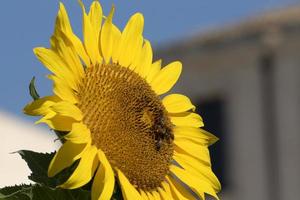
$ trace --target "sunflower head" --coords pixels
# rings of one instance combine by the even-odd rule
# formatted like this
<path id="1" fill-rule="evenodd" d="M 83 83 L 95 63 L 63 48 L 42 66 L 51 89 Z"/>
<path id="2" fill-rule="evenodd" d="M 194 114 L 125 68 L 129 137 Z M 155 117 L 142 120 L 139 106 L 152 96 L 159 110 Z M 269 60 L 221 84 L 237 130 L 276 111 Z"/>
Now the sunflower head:
<path id="1" fill-rule="evenodd" d="M 78 93 L 79 102 L 78 107 L 82 111 L 83 119 L 83 123 L 87 125 L 91 133 L 91 144 L 104 151 L 112 166 L 123 171 L 132 183 L 140 188 L 147 189 L 152 189 L 158 186 L 164 180 L 164 176 L 169 170 L 169 166 L 171 162 L 173 153 L 173 138 L 172 125 L 167 115 L 167 112 L 157 96 L 152 90 L 148 83 L 132 70 L 123 67 L 116 64 L 101 64 L 103 65 L 91 68 L 86 70 L 86 76 L 83 80 Z M 145 156 L 152 159 L 148 162 L 142 162 Z"/>
<path id="2" fill-rule="evenodd" d="M 136 13 L 129 20 L 122 32 L 113 24 L 114 6 L 105 18 L 100 4 L 97 0 L 92 3 L 88 12 L 80 0 L 83 16 L 83 42 L 73 33 L 65 7 L 61 2 L 57 17 L 54 32 L 50 40 L 50 48 L 39 47 L 34 49 L 36 56 L 52 73 L 47 77 L 53 81 L 53 95 L 38 99 L 27 105 L 24 109 L 25 114 L 43 116 L 37 123 L 45 123 L 54 130 L 65 132 L 64 136 L 65 141 L 52 160 L 49 166 L 48 175 L 53 176 L 62 170 L 72 165 L 78 159 L 79 164 L 68 180 L 58 187 L 71 189 L 81 187 L 92 180 L 92 199 L 111 199 L 116 179 L 120 184 L 124 199 L 195 199 L 199 197 L 205 200 L 205 194 L 209 194 L 217 198 L 216 192 L 220 191 L 220 183 L 212 171 L 211 166 L 208 146 L 216 141 L 216 137 L 200 128 L 204 125 L 202 119 L 198 114 L 194 113 L 195 107 L 186 96 L 179 94 L 170 94 L 161 99 L 160 95 L 167 93 L 178 80 L 182 67 L 181 62 L 175 61 L 161 68 L 161 60 L 153 62 L 153 55 L 150 42 L 143 37 L 144 18 L 142 14 Z"/>

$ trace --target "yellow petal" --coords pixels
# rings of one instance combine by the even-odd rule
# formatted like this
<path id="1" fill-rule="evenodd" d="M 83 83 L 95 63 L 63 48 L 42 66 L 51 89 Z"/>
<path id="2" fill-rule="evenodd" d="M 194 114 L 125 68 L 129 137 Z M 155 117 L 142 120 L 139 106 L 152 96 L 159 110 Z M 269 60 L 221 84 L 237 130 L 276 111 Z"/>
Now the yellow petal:
<path id="1" fill-rule="evenodd" d="M 171 194 L 171 191 L 169 183 L 165 181 L 164 180 L 161 184 L 162 187 L 166 193 Z M 166 179 L 168 179 L 168 176 L 166 176 Z"/>
<path id="2" fill-rule="evenodd" d="M 118 62 L 121 66 L 126 67 L 127 67 L 132 63 L 133 59 L 134 56 L 136 52 L 135 51 L 140 43 L 139 40 L 141 35 L 142 35 L 144 24 L 144 19 L 142 14 L 140 13 L 135 13 L 129 20 L 122 33 L 120 40 L 119 48 L 118 53 Z"/>
<path id="3" fill-rule="evenodd" d="M 60 100 L 57 96 L 47 96 L 45 97 L 44 97 L 34 101 L 27 105 L 25 107 L 23 110 L 25 114 L 30 115 L 36 116 L 45 115 L 49 113 L 49 107 L 50 107 Z"/>
<path id="4" fill-rule="evenodd" d="M 54 28 L 59 29 L 60 29 L 64 31 L 65 32 L 71 33 L 73 32 L 71 27 L 68 15 L 63 3 L 60 2 L 59 5 L 59 11 L 57 15 L 56 22 L 56 27 Z"/>
<path id="5" fill-rule="evenodd" d="M 55 94 L 62 99 L 62 100 L 67 101 L 74 104 L 78 102 L 77 96 L 75 96 L 74 90 L 66 84 L 66 82 L 62 79 L 54 75 L 48 75 L 47 77 L 51 80 L 53 81 L 53 90 L 54 94 Z"/>
<path id="6" fill-rule="evenodd" d="M 113 42 L 112 59 L 114 63 L 117 63 L 118 62 L 118 58 L 120 50 L 120 46 L 121 36 L 122 35 L 120 29 L 119 31 L 118 27 L 113 24 L 112 32 Z"/>
<path id="7" fill-rule="evenodd" d="M 33 50 L 38 59 L 52 72 L 58 76 L 61 77 L 68 73 L 69 74 L 70 74 L 70 70 L 69 72 L 68 68 L 64 62 L 53 50 L 41 47 L 38 47 Z"/>
<path id="8" fill-rule="evenodd" d="M 210 185 L 204 181 L 197 178 L 198 177 L 193 176 L 187 171 L 174 165 L 171 165 L 170 167 L 170 171 L 188 186 L 192 189 L 195 193 L 203 198 L 204 196 L 203 192 L 204 193 L 206 193 L 216 198 L 217 199 L 219 199 L 211 185 Z"/>
<path id="9" fill-rule="evenodd" d="M 36 122 L 36 124 L 41 123 L 46 123 L 51 129 L 59 131 L 71 131 L 72 129 L 72 124 L 77 122 L 74 118 L 62 116 L 61 115 L 57 115 L 56 113 L 52 111 L 53 112 L 48 114 L 51 115 L 48 117 L 46 116 L 41 119 L 40 120 Z"/>
<path id="10" fill-rule="evenodd" d="M 177 126 L 173 128 L 173 129 L 175 137 L 180 138 L 187 138 L 195 141 L 200 144 L 202 144 L 206 146 L 208 146 L 218 141 L 218 138 L 212 134 L 204 130 L 199 128 L 189 127 L 179 127 Z"/>
<path id="11" fill-rule="evenodd" d="M 150 200 L 155 200 L 155 199 L 152 193 L 150 192 L 145 193 L 147 194 L 147 198 Z"/>
<path id="12" fill-rule="evenodd" d="M 211 164 L 209 163 L 204 162 L 199 159 L 198 159 L 193 156 L 188 154 L 181 151 L 178 151 L 178 148 L 174 148 L 177 150 L 174 151 L 174 155 L 176 155 L 176 157 L 179 157 L 187 162 L 193 163 L 197 165 L 194 166 L 201 166 L 211 168 Z"/>
<path id="13" fill-rule="evenodd" d="M 79 0 L 79 2 L 82 8 L 83 16 L 83 39 L 85 47 L 86 50 L 91 60 L 91 62 L 94 66 L 98 63 L 101 63 L 102 61 L 101 57 L 100 56 L 98 45 L 98 37 L 96 37 L 96 33 L 93 27 L 87 14 L 86 13 L 84 5 L 81 0 Z"/>
<path id="14" fill-rule="evenodd" d="M 176 62 L 171 63 L 162 69 L 156 76 L 151 83 L 152 89 L 159 95 L 163 94 L 169 91 L 174 85 L 177 81 L 181 73 L 182 69 L 182 65 L 180 62 L 176 61 Z"/>
<path id="15" fill-rule="evenodd" d="M 203 129 L 200 129 L 201 132 L 204 137 L 207 141 L 207 145 L 211 145 L 218 141 L 219 139 L 219 138 L 207 131 Z"/>
<path id="16" fill-rule="evenodd" d="M 58 114 L 62 116 L 71 117 L 78 121 L 82 120 L 83 116 L 81 110 L 75 105 L 66 101 L 61 101 L 51 106 L 51 109 Z"/>
<path id="17" fill-rule="evenodd" d="M 89 146 L 83 153 L 78 165 L 73 173 L 68 179 L 66 182 L 59 186 L 59 187 L 69 189 L 73 189 L 78 188 L 86 184 L 91 180 L 98 165 L 99 161 L 97 157 L 96 158 L 97 152 L 97 148 L 94 146 Z"/>
<path id="18" fill-rule="evenodd" d="M 175 135 L 176 140 L 181 141 L 179 140 L 184 141 L 184 140 L 189 141 L 200 145 L 207 146 L 209 145 L 208 141 L 202 138 L 196 137 L 191 137 L 191 136 L 176 134 L 178 135 Z"/>
<path id="19" fill-rule="evenodd" d="M 110 62 L 110 59 L 112 55 L 114 39 L 113 36 L 113 27 L 112 20 L 114 13 L 114 8 L 113 6 L 110 12 L 103 25 L 101 32 L 101 43 L 100 45 L 105 62 L 108 63 Z"/>
<path id="20" fill-rule="evenodd" d="M 66 168 L 70 166 L 78 159 L 79 159 L 86 148 L 87 144 L 75 144 L 69 141 L 66 141 L 60 148 L 51 161 L 48 168 L 48 176 L 51 177 L 55 176 L 57 173 Z"/>
<path id="21" fill-rule="evenodd" d="M 170 175 L 170 177 L 166 177 L 168 184 L 163 185 L 164 188 L 169 187 L 168 190 L 172 192 L 172 197 L 173 195 L 174 200 L 191 200 L 196 199 L 191 193 L 186 190 L 186 188 L 182 187 L 178 181 L 173 179 Z"/>
<path id="22" fill-rule="evenodd" d="M 159 193 L 156 191 L 152 191 L 153 199 L 156 200 L 161 200 Z"/>
<path id="23" fill-rule="evenodd" d="M 60 58 L 58 54 L 54 51 L 53 50 L 40 47 L 34 49 L 34 52 L 38 59 L 52 72 L 57 76 L 65 80 L 68 85 L 73 89 L 76 90 L 77 88 L 78 83 L 77 83 L 75 78 L 72 74 L 65 62 Z"/>
<path id="24" fill-rule="evenodd" d="M 180 156 L 182 154 L 174 154 L 174 158 L 178 164 L 182 167 L 187 171 L 200 179 L 210 184 L 216 191 L 220 191 L 221 187 L 221 185 L 218 179 L 214 173 L 212 171 L 210 167 L 206 166 L 199 162 L 191 158 L 192 159 L 185 159 L 184 157 Z"/>
<path id="25" fill-rule="evenodd" d="M 148 74 L 150 70 L 152 62 L 153 54 L 151 45 L 149 41 L 147 40 L 145 40 L 145 42 L 141 50 L 140 56 L 140 60 L 137 66 L 138 67 L 136 71 L 141 77 L 145 78 Z"/>
<path id="26" fill-rule="evenodd" d="M 114 189 L 115 180 L 114 175 L 114 173 L 111 166 L 104 153 L 100 150 L 98 150 L 98 157 L 101 163 L 97 171 L 92 187 L 92 200 L 110 200 Z"/>
<path id="27" fill-rule="evenodd" d="M 196 144 L 187 140 L 180 140 L 175 138 L 174 142 L 176 146 L 175 145 L 175 150 L 176 152 L 186 154 L 191 156 L 209 166 L 211 165 L 211 163 L 209 151 L 207 147 L 202 145 Z"/>
<path id="28" fill-rule="evenodd" d="M 120 183 L 122 191 L 123 197 L 126 200 L 142 200 L 142 198 L 140 194 L 139 193 L 129 181 L 125 176 L 120 170 L 117 170 L 118 176 Z"/>
<path id="29" fill-rule="evenodd" d="M 61 31 L 58 31 L 57 35 L 52 36 L 51 39 L 51 49 L 57 53 L 60 57 L 66 64 L 66 65 L 72 74 L 72 75 L 76 81 L 76 82 L 80 82 L 81 79 L 84 75 L 84 71 L 80 59 L 77 54 L 71 43 Z"/>
<path id="30" fill-rule="evenodd" d="M 72 124 L 72 129 L 69 133 L 64 136 L 65 139 L 71 141 L 73 143 L 87 143 L 91 142 L 90 130 L 89 130 L 85 124 L 81 123 L 76 123 Z"/>
<path id="31" fill-rule="evenodd" d="M 205 181 L 211 185 L 216 191 L 220 191 L 221 189 L 221 185 L 218 179 L 212 171 L 211 169 L 211 165 L 207 165 L 207 164 L 191 156 L 185 154 L 179 153 L 175 151 L 174 154 L 174 160 L 176 160 L 176 162 L 180 164 L 181 168 L 182 167 L 194 176 Z"/>
<path id="32" fill-rule="evenodd" d="M 172 94 L 165 97 L 164 98 L 162 102 L 166 109 L 169 113 L 179 113 L 184 112 L 190 110 L 191 110 L 195 111 L 195 107 L 191 102 L 189 98 L 183 95 L 179 94 Z"/>
<path id="33" fill-rule="evenodd" d="M 149 199 L 146 193 L 142 190 L 140 190 L 140 194 L 142 199 L 144 200 L 148 200 Z"/>
<path id="34" fill-rule="evenodd" d="M 147 76 L 146 79 L 148 83 L 151 83 L 154 77 L 158 74 L 161 69 L 161 66 L 162 60 L 157 60 L 156 62 L 152 63 L 152 64 L 149 71 Z"/>
<path id="35" fill-rule="evenodd" d="M 70 23 L 69 18 L 67 14 L 66 10 L 63 4 L 61 2 L 58 14 L 56 19 L 55 32 L 56 33 L 57 33 L 59 29 L 65 36 L 67 38 L 70 40 L 73 46 L 77 53 L 88 67 L 89 63 L 90 65 L 90 60 L 84 48 L 82 43 L 78 37 L 73 33 Z"/>
<path id="36" fill-rule="evenodd" d="M 95 38 L 97 38 L 97 43 L 98 45 L 98 40 L 100 32 L 102 21 L 103 14 L 101 5 L 100 4 L 98 1 L 93 1 L 90 7 L 90 10 L 88 16 L 91 24 L 95 33 Z"/>
<path id="37" fill-rule="evenodd" d="M 196 127 L 196 128 L 204 126 L 203 121 L 200 115 L 196 114 L 197 113 L 187 112 L 182 112 L 184 113 L 179 113 L 175 114 L 171 113 L 169 115 L 170 118 L 172 123 L 177 126 L 192 127 Z"/>
<path id="38" fill-rule="evenodd" d="M 40 119 L 51 119 L 56 116 L 56 113 L 52 110 L 50 110 L 45 116 Z M 36 121 L 36 123 L 37 123 L 37 122 Z"/>
<path id="39" fill-rule="evenodd" d="M 171 194 L 172 193 L 167 193 L 166 191 L 161 188 L 158 188 L 158 191 L 160 195 L 162 200 L 171 200 L 172 199 Z"/>
<path id="40" fill-rule="evenodd" d="M 129 69 L 130 69 L 136 72 L 136 74 L 137 72 L 138 74 L 141 69 L 141 65 L 140 64 L 143 57 L 142 54 L 142 50 L 144 46 L 143 43 L 144 45 L 144 39 L 142 35 L 141 35 L 137 37 L 137 41 L 136 45 L 134 49 L 132 49 L 132 61 L 130 65 L 129 64 Z"/>

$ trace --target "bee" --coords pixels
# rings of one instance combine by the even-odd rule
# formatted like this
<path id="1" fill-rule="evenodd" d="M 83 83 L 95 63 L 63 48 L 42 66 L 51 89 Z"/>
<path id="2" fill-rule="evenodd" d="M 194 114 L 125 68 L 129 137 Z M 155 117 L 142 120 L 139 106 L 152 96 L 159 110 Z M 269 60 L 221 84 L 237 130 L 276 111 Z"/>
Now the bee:
<path id="1" fill-rule="evenodd" d="M 162 141 L 163 143 L 162 139 L 158 139 L 157 141 L 156 139 L 155 145 L 156 151 L 159 151 L 160 150 L 162 146 Z"/>
<path id="2" fill-rule="evenodd" d="M 164 143 L 168 143 L 169 144 L 174 140 L 174 136 L 172 130 L 172 125 L 163 110 L 146 107 L 142 109 L 141 119 L 145 125 L 145 126 L 149 128 L 151 135 L 151 136 L 154 140 L 154 144 L 156 151 L 160 151 L 164 144 Z"/>
<path id="3" fill-rule="evenodd" d="M 167 122 L 162 114 L 157 118 L 160 120 L 157 120 L 154 126 L 154 131 L 155 147 L 157 151 L 161 151 L 160 150 L 162 146 L 164 141 L 168 142 L 170 144 L 173 139 L 174 141 L 174 136 L 172 131 L 170 123 Z"/>

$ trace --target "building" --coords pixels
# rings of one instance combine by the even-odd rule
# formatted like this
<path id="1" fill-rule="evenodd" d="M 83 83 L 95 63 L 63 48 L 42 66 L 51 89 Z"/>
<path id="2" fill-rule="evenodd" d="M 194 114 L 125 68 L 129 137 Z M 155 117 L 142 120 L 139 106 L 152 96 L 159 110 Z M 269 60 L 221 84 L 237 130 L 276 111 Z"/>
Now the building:
<path id="1" fill-rule="evenodd" d="M 206 123 L 206 128 L 219 136 L 221 140 L 211 148 L 213 160 L 214 169 L 219 176 L 223 185 L 222 200 L 265 200 L 296 199 L 300 197 L 300 132 L 298 127 L 300 123 L 300 7 L 295 6 L 281 10 L 276 10 L 247 20 L 237 24 L 206 32 L 188 39 L 176 42 L 159 49 L 156 58 L 162 58 L 167 63 L 174 60 L 181 60 L 184 66 L 184 70 L 176 90 L 188 95 L 198 107 L 198 112 L 203 115 Z"/>
<path id="2" fill-rule="evenodd" d="M 0 134 L 1 138 L 0 153 L 0 158 L 1 162 L 0 167 L 0 188 L 7 186 L 11 186 L 17 184 L 25 183 L 29 183 L 28 175 L 30 175 L 30 170 L 27 165 L 25 161 L 21 158 L 19 154 L 13 152 L 21 150 L 30 150 L 38 152 L 52 152 L 57 149 L 59 145 L 58 142 L 54 143 L 56 136 L 46 129 L 36 127 L 31 123 L 27 123 L 13 116 L 6 113 L 0 112 Z"/>

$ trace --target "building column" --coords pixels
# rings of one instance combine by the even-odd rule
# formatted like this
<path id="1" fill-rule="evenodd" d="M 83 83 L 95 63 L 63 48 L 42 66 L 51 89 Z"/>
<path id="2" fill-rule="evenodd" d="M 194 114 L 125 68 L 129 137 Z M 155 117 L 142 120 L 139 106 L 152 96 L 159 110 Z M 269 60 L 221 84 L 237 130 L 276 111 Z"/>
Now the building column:
<path id="1" fill-rule="evenodd" d="M 277 199 L 294 199 L 300 196 L 300 77 L 300 57 L 299 48 L 295 48 L 281 49 L 278 55 L 276 63 L 275 74 L 276 105 L 277 127 L 278 138 L 279 172 L 279 180 L 281 191 L 281 196 Z"/>
<path id="2" fill-rule="evenodd" d="M 262 99 L 260 67 L 258 61 L 254 60 L 246 64 L 248 65 L 236 70 L 232 76 L 231 84 L 228 99 L 228 122 L 229 144 L 228 144 L 231 157 L 230 170 L 232 186 L 234 189 L 227 199 L 241 199 L 245 200 L 262 199 L 269 199 L 268 188 L 268 184 L 267 161 L 265 151 L 264 133 L 263 116 L 263 106 Z"/>

